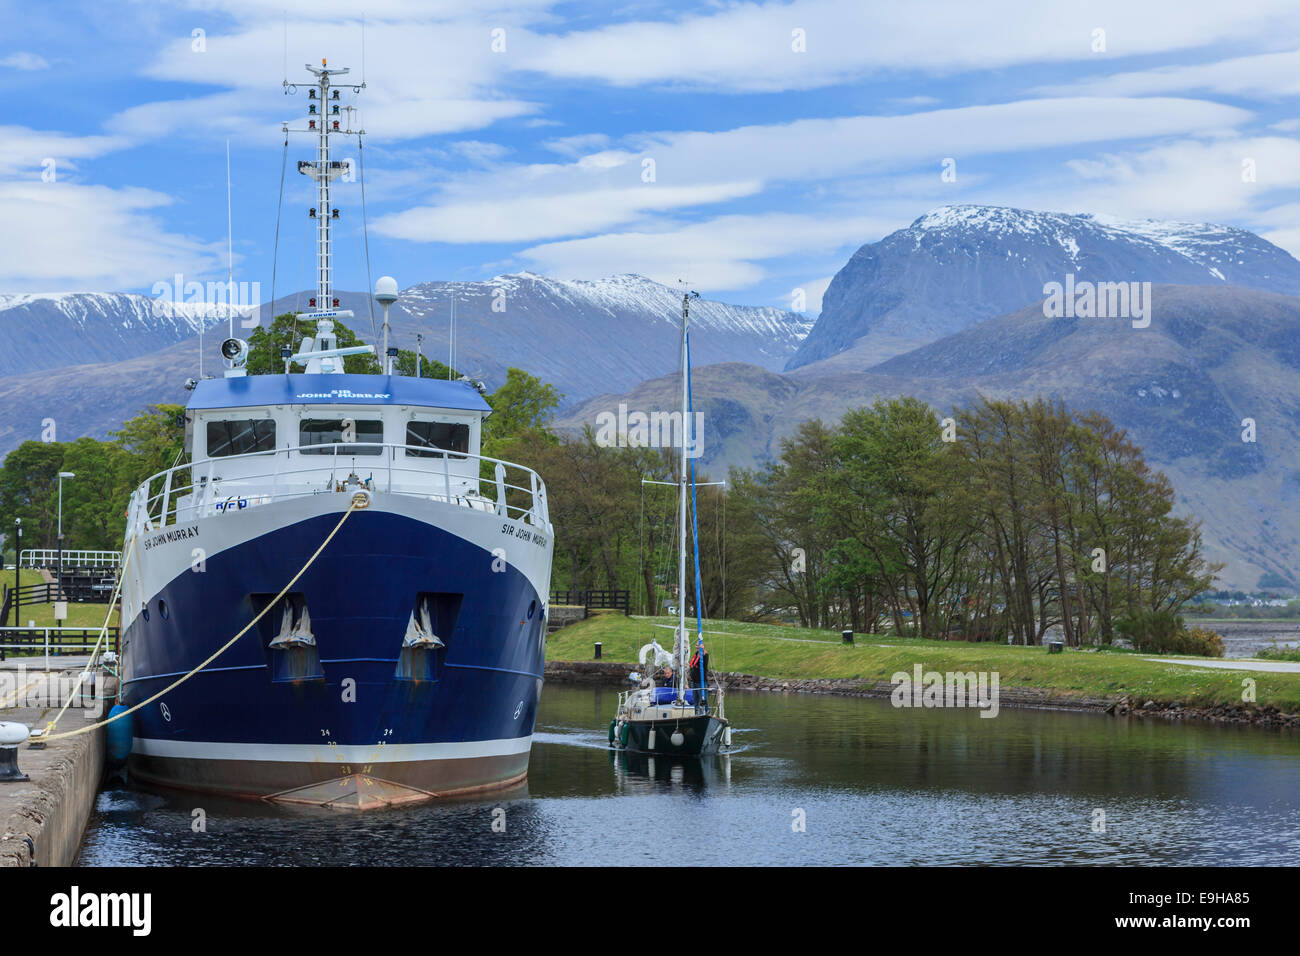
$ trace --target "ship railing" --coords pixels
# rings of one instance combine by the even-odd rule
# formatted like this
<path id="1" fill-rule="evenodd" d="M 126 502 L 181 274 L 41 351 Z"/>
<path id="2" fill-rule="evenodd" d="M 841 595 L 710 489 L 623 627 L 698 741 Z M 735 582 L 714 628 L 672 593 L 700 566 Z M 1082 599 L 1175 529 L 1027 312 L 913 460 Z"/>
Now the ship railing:
<path id="1" fill-rule="evenodd" d="M 309 455 L 295 448 L 203 459 L 176 466 L 154 475 L 141 484 L 132 495 L 128 511 L 128 533 L 151 530 L 231 511 L 327 493 L 371 492 L 409 496 L 498 515 L 505 519 L 521 521 L 552 533 L 545 484 L 537 473 L 526 466 L 486 456 L 398 443 L 342 442 L 312 446 Z"/>

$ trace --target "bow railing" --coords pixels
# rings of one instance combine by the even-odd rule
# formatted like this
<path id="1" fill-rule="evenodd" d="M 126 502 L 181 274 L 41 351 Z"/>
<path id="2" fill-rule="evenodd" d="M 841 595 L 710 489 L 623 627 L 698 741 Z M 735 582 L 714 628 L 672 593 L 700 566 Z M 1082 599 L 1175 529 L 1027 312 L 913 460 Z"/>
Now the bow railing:
<path id="1" fill-rule="evenodd" d="M 295 448 L 203 459 L 172 467 L 150 477 L 133 492 L 128 512 L 128 535 L 216 515 L 314 495 L 359 491 L 410 496 L 499 515 L 509 520 L 522 520 L 552 533 L 545 484 L 537 473 L 524 465 L 484 456 L 399 443 L 342 442 L 310 446 L 310 452 Z"/>

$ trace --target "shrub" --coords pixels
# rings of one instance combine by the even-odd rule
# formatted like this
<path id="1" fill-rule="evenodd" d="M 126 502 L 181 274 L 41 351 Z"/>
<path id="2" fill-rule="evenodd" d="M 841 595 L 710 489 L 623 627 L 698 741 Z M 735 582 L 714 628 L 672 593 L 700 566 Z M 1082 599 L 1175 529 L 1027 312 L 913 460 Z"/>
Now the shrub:
<path id="1" fill-rule="evenodd" d="M 1184 647 L 1176 652 L 1211 657 L 1224 657 L 1225 649 L 1221 636 L 1214 631 L 1204 628 L 1191 628 L 1183 632 L 1182 639 Z"/>
<path id="2" fill-rule="evenodd" d="M 1183 622 L 1179 617 L 1167 611 L 1143 611 L 1118 619 L 1115 623 L 1115 630 L 1122 637 L 1130 641 L 1135 649 L 1147 653 L 1170 653 L 1176 641 L 1176 635 L 1183 630 Z"/>
<path id="3" fill-rule="evenodd" d="M 1224 657 L 1225 649 L 1221 637 L 1213 631 L 1203 628 L 1185 628 L 1181 618 L 1167 611 L 1143 612 L 1116 620 L 1115 630 L 1123 637 L 1130 641 L 1135 649 L 1144 653 L 1173 654 L 1185 654 L 1212 657 Z"/>

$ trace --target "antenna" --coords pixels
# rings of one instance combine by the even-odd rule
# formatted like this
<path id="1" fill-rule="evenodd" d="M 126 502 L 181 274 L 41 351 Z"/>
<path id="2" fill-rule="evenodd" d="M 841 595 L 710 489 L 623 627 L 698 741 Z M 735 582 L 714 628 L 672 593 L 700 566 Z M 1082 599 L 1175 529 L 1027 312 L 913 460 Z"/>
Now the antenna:
<path id="1" fill-rule="evenodd" d="M 233 237 L 231 192 L 230 149 L 229 138 L 226 142 L 227 176 L 228 245 L 228 275 L 227 298 L 229 325 L 229 338 L 234 338 L 233 322 L 234 314 L 233 259 Z"/>

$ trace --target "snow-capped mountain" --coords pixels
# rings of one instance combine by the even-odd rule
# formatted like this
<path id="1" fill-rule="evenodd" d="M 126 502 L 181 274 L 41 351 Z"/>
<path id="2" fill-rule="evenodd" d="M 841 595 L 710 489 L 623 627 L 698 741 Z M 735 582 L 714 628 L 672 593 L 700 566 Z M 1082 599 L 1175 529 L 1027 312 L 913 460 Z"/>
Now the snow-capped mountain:
<path id="1" fill-rule="evenodd" d="M 0 375 L 11 375 L 73 365 L 119 360 L 153 352 L 192 336 L 220 319 L 210 305 L 179 303 L 135 294 L 113 293 L 0 294 Z"/>
<path id="2" fill-rule="evenodd" d="M 631 388 L 643 380 L 677 369 L 682 292 L 637 275 L 619 275 L 597 280 L 560 280 L 525 272 L 475 282 L 453 281 L 424 282 L 404 289 L 389 316 L 396 346 L 415 350 L 417 333 L 422 335 L 423 354 L 446 363 L 452 302 L 456 309 L 455 366 L 494 387 L 504 380 L 507 368 L 517 366 L 555 385 L 569 402 L 605 392 Z M 811 326 L 811 317 L 778 308 L 738 306 L 702 298 L 691 302 L 693 364 L 739 361 L 773 370 L 781 370 Z M 349 325 L 370 341 L 369 298 L 355 293 L 340 293 L 340 306 L 355 311 Z M 273 315 L 305 307 L 306 293 L 278 298 Z"/>
<path id="3" fill-rule="evenodd" d="M 759 467 L 779 454 L 781 442 L 806 418 L 837 422 L 848 408 L 866 406 L 881 397 L 912 396 L 945 413 L 982 396 L 1018 400 L 1043 396 L 1061 400 L 1073 409 L 1098 411 L 1120 426 L 1143 450 L 1149 463 L 1170 477 L 1178 496 L 1178 512 L 1202 521 L 1209 557 L 1227 562 L 1220 584 L 1252 590 L 1265 573 L 1300 583 L 1300 441 L 1291 424 L 1300 405 L 1300 298 L 1223 285 L 1153 286 L 1154 320 L 1147 329 L 1133 329 L 1129 322 L 1046 317 L 1038 304 L 988 320 L 865 370 L 813 375 L 775 373 L 734 363 L 696 368 L 693 379 L 696 406 L 703 415 L 703 470 L 713 478 L 726 474 L 728 466 Z M 633 408 L 670 409 L 674 404 L 673 376 L 663 376 L 628 392 L 597 397 L 562 411 L 556 427 L 574 433 L 623 401 Z M 1242 419 L 1248 416 L 1257 424 L 1259 440 L 1243 442 Z"/>
<path id="4" fill-rule="evenodd" d="M 833 279 L 824 296 L 822 314 L 786 368 L 794 369 L 825 361 L 827 371 L 869 367 L 978 322 L 1041 301 L 1045 282 L 1064 282 L 1068 273 L 1077 281 L 1201 285 L 1233 285 L 1286 294 L 1300 294 L 1300 260 L 1247 230 L 1220 225 L 1149 220 L 1127 221 L 1092 215 L 1043 212 L 982 205 L 951 205 L 938 208 L 883 239 L 860 248 Z"/>
<path id="5" fill-rule="evenodd" d="M 569 403 L 613 390 L 625 390 L 677 368 L 681 292 L 632 274 L 591 281 L 561 281 L 525 272 L 481 282 L 425 282 L 404 290 L 390 314 L 392 345 L 415 350 L 419 333 L 425 357 L 447 362 L 450 303 L 456 302 L 456 367 L 497 388 L 513 365 L 554 385 Z M 201 306 L 171 307 L 144 296 L 124 294 L 0 296 L 0 397 L 9 413 L 0 425 L 0 456 L 26 439 L 39 437 L 43 419 L 55 415 L 62 435 L 103 437 L 146 405 L 158 401 L 185 402 L 184 381 L 199 373 L 199 343 L 194 339 L 207 311 Z M 774 371 L 781 369 L 811 325 L 809 317 L 777 308 L 734 306 L 701 298 L 692 303 L 694 365 L 736 360 Z M 379 344 L 370 320 L 383 321 L 368 294 L 339 292 L 340 307 L 355 312 L 346 323 L 368 343 Z M 224 317 L 209 315 L 206 324 L 220 323 L 203 342 L 205 372 L 220 374 L 219 344 L 226 334 Z M 283 295 L 260 309 L 261 320 L 287 312 L 307 310 L 312 291 Z"/>

